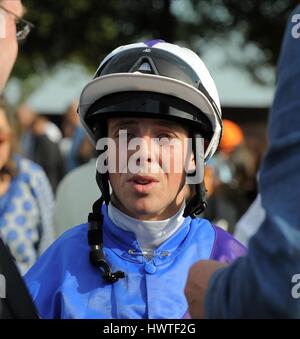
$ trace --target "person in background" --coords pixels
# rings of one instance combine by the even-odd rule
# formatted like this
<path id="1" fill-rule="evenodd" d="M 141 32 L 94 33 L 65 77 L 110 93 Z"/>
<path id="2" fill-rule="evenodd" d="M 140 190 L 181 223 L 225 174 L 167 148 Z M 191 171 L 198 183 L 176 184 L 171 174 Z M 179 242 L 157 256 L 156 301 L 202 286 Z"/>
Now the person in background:
<path id="1" fill-rule="evenodd" d="M 87 213 L 89 213 L 90 207 L 95 200 L 100 196 L 99 190 L 95 184 L 94 176 L 96 165 L 96 153 L 93 146 L 87 136 L 85 136 L 79 150 L 79 158 L 83 164 L 70 172 L 64 177 L 58 186 L 55 199 L 54 220 L 54 225 L 56 233 L 56 236 L 60 236 L 67 230 L 78 222 L 81 223 L 85 222 Z"/>
<path id="2" fill-rule="evenodd" d="M 76 168 L 67 174 L 62 180 L 58 186 L 55 198 L 54 219 L 54 225 L 56 237 L 60 236 L 66 231 L 78 223 L 80 224 L 85 222 L 91 206 L 96 199 L 100 197 L 101 194 L 95 182 L 95 178 L 96 158 L 92 158 L 89 162 Z"/>
<path id="3" fill-rule="evenodd" d="M 36 119 L 38 118 L 44 121 L 44 133 L 48 136 L 49 140 L 55 143 L 60 143 L 62 139 L 62 134 L 58 126 L 42 115 L 38 115 L 28 104 L 21 104 L 16 111 L 16 115 L 20 126 L 20 130 L 22 146 L 22 149 L 24 156 L 30 157 L 32 152 L 32 148 L 30 144 L 31 142 L 32 127 Z"/>
<path id="4" fill-rule="evenodd" d="M 33 154 L 30 159 L 40 165 L 44 170 L 49 180 L 53 190 L 55 193 L 59 183 L 65 174 L 65 168 L 63 158 L 59 146 L 57 142 L 52 141 L 48 135 L 49 131 L 48 126 L 49 126 L 47 118 L 43 116 L 37 116 L 33 123 L 32 127 L 33 143 Z"/>
<path id="5" fill-rule="evenodd" d="M 211 318 L 300 318 L 299 286 L 300 256 L 300 211 L 299 207 L 300 195 L 300 174 L 299 170 L 300 162 L 300 102 L 299 89 L 300 67 L 300 42 L 292 33 L 297 27 L 292 18 L 300 15 L 300 8 L 298 4 L 288 21 L 278 64 L 277 87 L 272 108 L 270 113 L 269 130 L 269 147 L 259 172 L 260 192 L 262 206 L 265 212 L 262 224 L 255 235 L 249 240 L 249 250 L 247 255 L 225 268 L 220 269 L 216 261 L 201 261 L 192 266 L 190 270 L 185 292 L 189 305 L 189 310 L 194 318 L 206 317 Z"/>
<path id="6" fill-rule="evenodd" d="M 65 158 L 65 167 L 67 172 L 71 171 L 83 163 L 80 160 L 79 152 L 81 144 L 84 139 L 84 132 L 80 124 L 77 112 L 78 103 L 75 101 L 71 103 L 71 104 L 66 111 L 63 118 L 63 128 L 62 126 L 64 138 L 61 144 L 61 148 Z"/>
<path id="7" fill-rule="evenodd" d="M 251 238 L 257 231 L 262 224 L 265 218 L 265 211 L 263 207 L 262 208 L 261 197 L 259 193 L 256 198 L 242 217 L 238 221 L 235 228 L 234 236 L 242 243 L 246 246 L 248 246 L 249 241 Z"/>
<path id="8" fill-rule="evenodd" d="M 14 129 L 13 113 L 8 113 L 8 109 L 2 99 L 0 102 L 0 229 L 1 237 L 8 246 L 20 270 L 23 274 L 33 265 L 39 256 L 54 240 L 53 217 L 53 204 L 54 204 L 52 192 L 48 179 L 42 169 L 36 164 L 28 160 L 17 155 L 16 142 L 17 142 Z"/>
<path id="9" fill-rule="evenodd" d="M 17 109 L 16 114 L 21 130 L 21 137 L 22 155 L 27 158 L 40 165 L 45 172 L 50 182 L 52 188 L 55 193 L 58 184 L 64 175 L 65 173 L 65 169 L 62 155 L 59 147 L 59 143 L 61 139 L 61 133 L 56 125 L 48 120 L 45 116 L 39 115 L 35 112 L 27 105 L 23 104 Z"/>
<path id="10" fill-rule="evenodd" d="M 18 41 L 24 40 L 28 35 L 33 26 L 31 23 L 23 19 L 25 10 L 20 0 L 11 1 L 5 0 L 0 0 L 0 64 L 0 97 L 17 57 L 18 51 Z M 4 244 L 0 232 L 0 273 L 5 277 L 6 283 L 6 299 L 0 298 L 0 319 L 16 318 L 19 319 L 37 319 L 38 317 L 36 310 L 29 295 L 25 285 L 14 263 L 11 255 L 8 249 Z M 1 32 L 2 28 L 5 32 Z M 19 24 L 17 28 L 17 21 Z"/>
<path id="11" fill-rule="evenodd" d="M 224 119 L 224 130 L 217 154 L 208 162 L 205 171 L 205 178 L 208 200 L 208 205 L 203 216 L 233 234 L 236 222 L 248 207 L 250 203 L 248 200 L 248 187 L 246 184 L 251 176 L 254 162 L 252 154 L 246 144 L 244 134 L 241 128 L 234 122 Z"/>
<path id="12" fill-rule="evenodd" d="M 18 123 L 18 131 L 20 140 L 21 152 L 25 157 L 30 158 L 33 156 L 33 138 L 32 131 L 31 129 L 34 121 L 37 115 L 37 113 L 32 110 L 28 105 L 24 104 L 22 104 L 17 108 L 15 113 Z"/>

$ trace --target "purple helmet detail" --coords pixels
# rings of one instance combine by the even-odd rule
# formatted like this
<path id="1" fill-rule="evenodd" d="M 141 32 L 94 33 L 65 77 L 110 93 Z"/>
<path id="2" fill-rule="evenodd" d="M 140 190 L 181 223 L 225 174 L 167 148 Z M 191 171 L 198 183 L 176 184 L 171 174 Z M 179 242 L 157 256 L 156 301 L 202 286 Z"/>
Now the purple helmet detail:
<path id="1" fill-rule="evenodd" d="M 151 40 L 144 42 L 149 48 L 150 48 L 154 46 L 158 43 L 162 42 L 166 42 L 164 40 L 160 39 L 153 39 L 155 40 Z"/>

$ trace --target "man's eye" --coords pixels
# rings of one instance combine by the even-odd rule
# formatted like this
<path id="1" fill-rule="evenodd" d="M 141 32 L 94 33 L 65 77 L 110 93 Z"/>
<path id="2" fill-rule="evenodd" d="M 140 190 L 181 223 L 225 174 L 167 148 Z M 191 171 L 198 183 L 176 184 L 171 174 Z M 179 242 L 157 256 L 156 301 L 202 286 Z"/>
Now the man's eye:
<path id="1" fill-rule="evenodd" d="M 133 133 L 127 132 L 126 136 L 128 141 L 129 141 L 134 138 L 135 138 L 135 134 Z M 125 139 L 125 136 L 124 137 Z"/>
<path id="2" fill-rule="evenodd" d="M 160 139 L 164 138 L 168 139 L 172 139 L 176 137 L 172 134 L 170 133 L 162 133 L 158 135 L 159 140 Z"/>
<path id="3" fill-rule="evenodd" d="M 160 137 L 157 139 L 160 146 L 168 145 L 172 143 L 173 137 L 167 136 L 164 136 Z"/>
<path id="4" fill-rule="evenodd" d="M 159 142 L 161 145 L 170 143 L 176 139 L 176 135 L 175 135 L 171 133 L 165 132 L 167 133 L 160 133 L 157 138 L 159 139 Z"/>
<path id="5" fill-rule="evenodd" d="M 117 133 L 117 138 L 125 141 L 126 140 L 130 140 L 136 136 L 134 134 L 129 132 L 124 132 L 122 131 Z"/>

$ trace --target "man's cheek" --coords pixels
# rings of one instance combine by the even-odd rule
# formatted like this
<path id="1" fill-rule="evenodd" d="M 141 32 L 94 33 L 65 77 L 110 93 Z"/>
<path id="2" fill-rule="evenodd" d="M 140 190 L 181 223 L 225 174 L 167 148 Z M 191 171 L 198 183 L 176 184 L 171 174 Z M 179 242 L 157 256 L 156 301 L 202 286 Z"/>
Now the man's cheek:
<path id="1" fill-rule="evenodd" d="M 172 174 L 176 173 L 176 169 L 178 166 L 178 159 L 176 159 L 173 152 L 169 152 L 166 150 L 162 150 L 160 154 L 160 159 L 159 163 L 162 169 L 165 174 Z"/>

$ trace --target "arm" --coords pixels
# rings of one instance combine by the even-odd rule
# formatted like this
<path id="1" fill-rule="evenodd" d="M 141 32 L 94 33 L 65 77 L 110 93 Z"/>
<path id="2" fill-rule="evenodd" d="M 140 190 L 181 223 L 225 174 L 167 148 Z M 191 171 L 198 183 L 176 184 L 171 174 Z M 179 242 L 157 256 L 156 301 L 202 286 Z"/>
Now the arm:
<path id="1" fill-rule="evenodd" d="M 250 241 L 248 255 L 238 260 L 227 268 L 219 270 L 215 265 L 208 272 L 207 267 L 208 263 L 203 262 L 198 264 L 197 270 L 206 270 L 204 276 L 193 277 L 203 280 L 199 284 L 205 287 L 197 297 L 190 280 L 186 289 L 188 301 L 197 298 L 197 307 L 190 310 L 193 316 L 199 316 L 204 309 L 205 298 L 205 313 L 208 318 L 288 317 L 295 318 L 300 316 L 300 301 L 291 297 L 292 286 L 291 279 L 294 274 L 300 273 L 300 210 L 299 206 L 300 196 L 300 174 L 299 170 L 300 158 L 300 40 L 292 37 L 292 27 L 296 25 L 290 19 L 286 32 L 278 69 L 278 84 L 273 107 L 271 111 L 269 133 L 270 147 L 262 165 L 260 181 L 260 189 L 262 200 L 262 204 L 266 212 L 266 217 L 260 229 Z M 300 13 L 300 5 L 293 14 Z M 205 289 L 209 282 L 209 289 Z"/>

